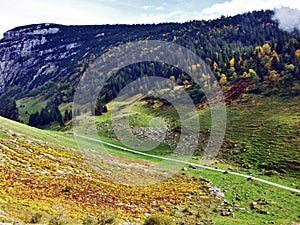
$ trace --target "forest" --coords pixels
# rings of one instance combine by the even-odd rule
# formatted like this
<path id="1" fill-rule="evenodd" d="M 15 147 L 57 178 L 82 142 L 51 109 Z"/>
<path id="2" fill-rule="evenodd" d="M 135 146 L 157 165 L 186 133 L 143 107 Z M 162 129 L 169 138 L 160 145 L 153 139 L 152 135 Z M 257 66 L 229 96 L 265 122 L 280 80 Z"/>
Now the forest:
<path id="1" fill-rule="evenodd" d="M 300 94 L 300 34 L 298 30 L 288 32 L 280 29 L 277 21 L 273 19 L 274 11 L 267 11 L 259 11 L 231 17 L 223 17 L 219 19 L 206 21 L 192 21 L 184 23 L 169 23 L 154 25 L 113 25 L 91 26 L 59 26 L 60 32 L 52 36 L 52 40 L 38 47 L 44 50 L 59 44 L 59 42 L 69 42 L 75 39 L 83 43 L 79 48 L 79 53 L 68 59 L 61 59 L 54 61 L 63 69 L 64 73 L 59 73 L 49 76 L 44 76 L 24 84 L 20 81 L 7 85 L 6 91 L 0 95 L 1 102 L 0 109 L 0 115 L 13 119 L 18 121 L 18 111 L 15 101 L 21 98 L 39 96 L 49 103 L 47 108 L 31 115 L 30 125 L 43 126 L 57 120 L 62 126 L 64 121 L 61 114 L 55 108 L 65 103 L 72 102 L 76 86 L 98 57 L 119 45 L 126 44 L 141 40 L 158 40 L 172 42 L 184 47 L 197 54 L 208 65 L 221 86 L 225 89 L 245 79 L 251 78 L 254 82 L 249 91 L 253 93 L 267 95 L 278 95 L 295 96 Z M 188 74 L 173 66 L 156 62 L 141 62 L 126 67 L 116 72 L 105 85 L 95 105 L 90 107 L 96 109 L 97 114 L 101 114 L 103 106 L 116 97 L 120 90 L 129 83 L 139 77 L 160 76 L 171 80 L 178 85 L 188 86 L 187 91 L 197 105 L 206 99 L 202 89 L 190 78 Z M 201 70 L 202 65 L 198 64 L 194 65 L 189 65 L 190 71 Z M 133 88 L 138 92 L 142 92 L 146 87 L 141 86 Z M 202 73 L 203 80 L 210 79 L 208 74 Z M 101 38 L 93 38 L 95 34 L 101 32 Z M 67 120 L 72 117 L 67 115 L 63 117 Z M 159 50 L 151 49 L 159 54 Z M 31 74 L 23 80 L 29 79 Z M 38 125 L 35 121 L 42 121 Z M 22 58 L 18 60 L 26 60 Z"/>

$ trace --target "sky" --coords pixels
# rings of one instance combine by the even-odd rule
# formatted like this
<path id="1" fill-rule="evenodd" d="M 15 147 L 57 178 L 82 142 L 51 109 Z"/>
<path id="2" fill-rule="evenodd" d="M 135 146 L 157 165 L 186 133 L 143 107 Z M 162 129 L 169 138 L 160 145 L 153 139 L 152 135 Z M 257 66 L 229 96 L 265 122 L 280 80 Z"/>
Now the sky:
<path id="1" fill-rule="evenodd" d="M 114 24 L 128 24 L 149 23 L 174 22 L 183 22 L 192 20 L 211 19 L 218 18 L 223 15 L 226 16 L 232 16 L 238 14 L 255 10 L 280 8 L 281 7 L 288 7 L 300 10 L 300 0 L 0 0 L 0 39 L 4 32 L 18 26 L 41 23 L 54 23 L 68 25 Z M 299 17 L 296 16 L 296 21 L 300 21 Z M 281 12 L 281 16 L 285 13 L 286 12 Z"/>

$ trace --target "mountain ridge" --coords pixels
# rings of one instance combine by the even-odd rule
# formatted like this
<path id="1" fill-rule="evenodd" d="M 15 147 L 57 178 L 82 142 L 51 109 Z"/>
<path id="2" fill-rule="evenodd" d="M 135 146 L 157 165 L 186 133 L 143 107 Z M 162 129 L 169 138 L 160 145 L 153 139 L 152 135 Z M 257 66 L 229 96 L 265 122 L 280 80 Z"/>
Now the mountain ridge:
<path id="1" fill-rule="evenodd" d="M 259 11 L 230 17 L 207 21 L 192 21 L 184 23 L 169 23 L 153 25 L 102 25 L 68 26 L 53 24 L 38 24 L 19 27 L 6 32 L 0 42 L 0 100 L 6 104 L 0 104 L 0 114 L 13 119 L 18 119 L 17 106 L 14 101 L 28 97 L 36 97 L 57 106 L 71 102 L 76 86 L 87 70 L 99 56 L 119 45 L 141 40 L 157 40 L 173 42 L 189 49 L 196 53 L 210 67 L 221 86 L 231 85 L 241 79 L 252 77 L 256 82 L 252 91 L 256 93 L 266 92 L 279 94 L 285 92 L 276 90 L 281 87 L 287 90 L 288 95 L 294 95 L 300 92 L 298 85 L 300 76 L 299 63 L 300 49 L 300 36 L 298 30 L 291 33 L 280 30 L 277 22 L 273 20 L 274 13 L 270 11 Z M 176 68 L 157 64 L 155 70 L 148 64 L 144 63 L 136 65 L 132 65 L 119 72 L 106 84 L 104 93 L 100 96 L 102 105 L 110 101 L 117 95 L 118 91 L 132 80 L 137 78 L 144 74 L 161 76 L 167 78 L 174 76 L 178 85 L 183 85 L 187 80 L 192 87 L 188 91 L 195 103 L 203 101 L 203 94 L 193 82 L 189 76 Z M 191 65 L 192 70 L 197 70 L 197 65 Z M 7 105 L 11 105 L 10 110 L 5 109 Z"/>

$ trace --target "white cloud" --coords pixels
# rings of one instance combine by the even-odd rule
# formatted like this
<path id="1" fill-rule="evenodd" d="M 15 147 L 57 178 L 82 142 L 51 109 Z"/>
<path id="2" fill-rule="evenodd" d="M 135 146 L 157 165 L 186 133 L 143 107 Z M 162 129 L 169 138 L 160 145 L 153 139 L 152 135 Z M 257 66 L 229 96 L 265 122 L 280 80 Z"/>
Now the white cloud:
<path id="1" fill-rule="evenodd" d="M 178 11 L 169 12 L 169 13 L 150 14 L 142 13 L 138 18 L 138 22 L 143 24 L 152 23 L 175 22 L 185 22 L 191 20 L 191 18 L 194 18 L 198 16 L 199 15 L 191 12 L 190 12 L 187 14 L 186 12 L 178 10 Z"/>
<path id="2" fill-rule="evenodd" d="M 164 7 L 162 6 L 167 5 L 165 3 L 160 6 L 150 5 L 144 5 L 142 8 L 145 10 L 156 10 L 160 11 L 164 10 Z"/>
<path id="3" fill-rule="evenodd" d="M 144 5 L 142 8 L 146 10 L 153 8 L 155 6 L 148 5 Z"/>
<path id="4" fill-rule="evenodd" d="M 164 9 L 163 7 L 159 6 L 160 7 L 156 7 L 155 10 L 159 10 L 160 11 Z"/>
<path id="5" fill-rule="evenodd" d="M 276 9 L 275 12 L 273 19 L 278 21 L 279 23 L 279 27 L 284 30 L 291 31 L 295 28 L 298 29 L 300 29 L 300 10 L 298 9 L 292 9 L 288 7 L 281 7 L 283 8 Z"/>
<path id="6" fill-rule="evenodd" d="M 222 16 L 220 15 L 228 16 L 232 16 L 238 14 L 255 10 L 262 10 L 278 8 L 283 7 L 288 7 L 300 9 L 300 1 L 290 0 L 249 0 L 230 0 L 232 1 L 227 1 L 223 3 L 221 3 L 215 4 L 210 7 L 203 9 L 199 14 L 199 18 L 204 19 L 212 19 Z"/>
<path id="7" fill-rule="evenodd" d="M 203 10 L 191 12 L 192 11 L 185 11 L 185 9 L 169 12 L 169 11 L 158 13 L 151 11 L 151 13 L 144 13 L 139 16 L 138 21 L 140 23 L 150 23 L 173 22 L 185 22 L 190 20 L 199 19 L 213 19 L 218 18 L 223 15 L 226 16 L 232 16 L 243 13 L 248 12 L 255 10 L 263 10 L 270 9 L 272 10 L 276 8 L 285 7 L 297 8 L 300 9 L 300 1 L 290 0 L 230 0 L 223 3 L 213 4 L 211 7 L 205 8 Z M 152 5 L 150 9 L 155 9 Z"/>
<path id="8" fill-rule="evenodd" d="M 210 7 L 204 8 L 209 3 L 197 0 L 179 1 L 163 0 L 165 1 L 152 0 L 150 5 L 148 0 L 92 0 L 4 0 L 0 0 L 0 38 L 2 33 L 17 26 L 26 25 L 36 23 L 56 23 L 70 25 L 95 24 L 107 24 L 126 23 L 130 24 L 137 23 L 149 23 L 176 22 L 184 22 L 196 19 L 208 19 L 217 18 L 223 15 L 234 15 L 249 11 L 265 9 L 273 9 L 283 6 L 300 9 L 300 0 L 228 0 L 218 4 L 214 4 Z M 217 2 L 214 0 L 208 2 Z"/>
<path id="9" fill-rule="evenodd" d="M 0 35 L 6 31 L 15 27 L 35 23 L 56 23 L 70 25 L 97 24 L 116 23 L 120 23 L 120 11 L 114 8 L 97 4 L 96 5 L 89 1 L 79 0 L 54 0 L 50 1 L 32 0 L 21 1 L 17 0 L 12 0 L 8 1 L 0 1 L 0 19 L 1 23 L 0 31 Z"/>
<path id="10" fill-rule="evenodd" d="M 138 23 L 144 24 L 151 23 L 161 23 L 163 21 L 168 21 L 173 18 L 174 14 L 175 13 L 167 13 L 153 14 L 149 14 L 143 13 L 139 16 L 138 21 Z"/>

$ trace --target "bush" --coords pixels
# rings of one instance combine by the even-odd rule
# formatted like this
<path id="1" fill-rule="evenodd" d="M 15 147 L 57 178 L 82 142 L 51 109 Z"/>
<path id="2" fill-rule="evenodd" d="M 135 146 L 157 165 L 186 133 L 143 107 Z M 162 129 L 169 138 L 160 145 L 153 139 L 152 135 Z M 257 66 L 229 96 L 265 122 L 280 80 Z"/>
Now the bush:
<path id="1" fill-rule="evenodd" d="M 144 225 L 173 225 L 175 224 L 172 220 L 171 218 L 165 216 L 159 215 L 154 215 L 149 217 L 145 220 Z"/>
<path id="2" fill-rule="evenodd" d="M 50 220 L 48 224 L 49 225 L 64 225 L 65 223 L 62 218 L 62 215 L 55 215 L 57 216 L 53 216 Z"/>
<path id="3" fill-rule="evenodd" d="M 32 215 L 30 222 L 31 223 L 36 224 L 34 223 L 39 223 L 40 222 L 42 218 L 42 214 L 40 213 L 36 213 Z"/>
<path id="4" fill-rule="evenodd" d="M 97 224 L 101 225 L 105 225 L 112 224 L 110 225 L 116 224 L 117 220 L 117 213 L 113 212 L 104 212 L 106 213 L 102 213 L 98 219 L 98 223 Z"/>
<path id="5" fill-rule="evenodd" d="M 274 170 L 267 170 L 269 171 L 265 171 L 264 174 L 264 175 L 271 176 L 279 176 L 280 174 L 278 171 Z"/>
<path id="6" fill-rule="evenodd" d="M 95 219 L 91 216 L 88 215 L 87 217 L 83 219 L 83 221 L 82 225 L 94 225 L 95 223 Z"/>

